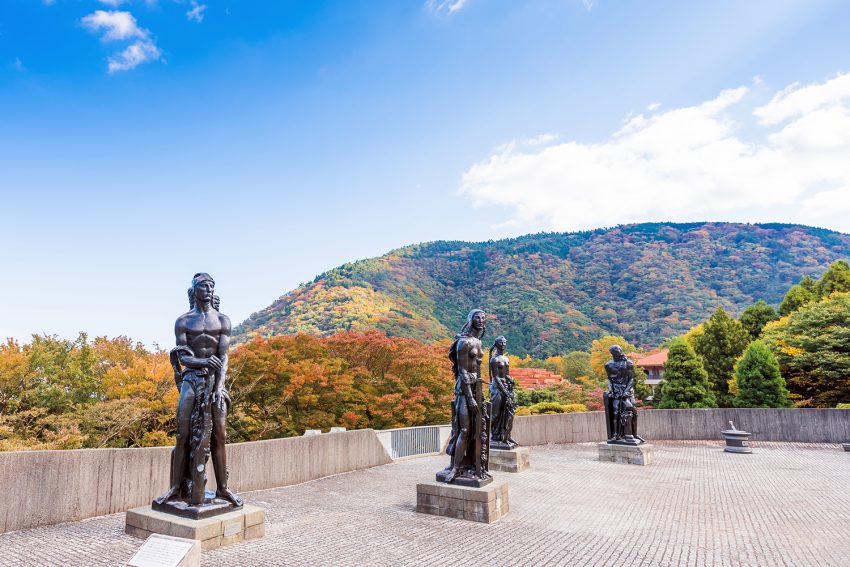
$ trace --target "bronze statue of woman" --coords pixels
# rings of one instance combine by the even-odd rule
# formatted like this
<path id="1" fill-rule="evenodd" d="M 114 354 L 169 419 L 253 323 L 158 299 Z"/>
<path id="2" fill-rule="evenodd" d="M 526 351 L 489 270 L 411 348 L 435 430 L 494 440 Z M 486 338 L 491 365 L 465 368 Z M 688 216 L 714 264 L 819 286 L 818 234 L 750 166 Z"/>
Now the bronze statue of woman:
<path id="1" fill-rule="evenodd" d="M 446 452 L 452 458 L 449 466 L 436 474 L 437 481 L 477 487 L 483 486 L 492 481 L 487 465 L 489 454 L 489 405 L 484 401 L 480 370 L 483 353 L 481 339 L 485 331 L 485 314 L 483 310 L 473 309 L 469 314 L 466 322 L 449 349 L 449 358 L 452 362 L 452 368 L 455 379 L 455 396 L 452 406 L 452 432 Z"/>
<path id="2" fill-rule="evenodd" d="M 511 437 L 514 413 L 516 408 L 513 379 L 509 376 L 509 360 L 505 353 L 506 349 L 506 340 L 505 336 L 498 336 L 490 350 L 489 369 L 490 383 L 489 387 L 491 407 L 491 429 L 490 446 L 495 449 L 510 450 L 518 445 Z"/>

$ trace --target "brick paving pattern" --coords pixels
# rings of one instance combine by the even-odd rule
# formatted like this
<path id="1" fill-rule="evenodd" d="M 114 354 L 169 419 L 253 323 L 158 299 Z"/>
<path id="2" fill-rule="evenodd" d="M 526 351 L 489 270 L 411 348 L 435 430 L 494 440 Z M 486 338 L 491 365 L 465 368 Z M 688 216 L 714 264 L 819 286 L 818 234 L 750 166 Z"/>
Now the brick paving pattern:
<path id="1" fill-rule="evenodd" d="M 203 553 L 203 566 L 360 565 L 547 565 L 722 566 L 745 565 L 771 566 L 850 565 L 850 456 L 838 446 L 756 442 L 754 455 L 725 454 L 718 442 L 655 442 L 655 464 L 645 467 L 597 461 L 596 444 L 533 446 L 530 469 L 520 474 L 494 473 L 510 482 L 510 514 L 498 523 L 488 525 L 415 513 L 415 482 L 429 478 L 445 464 L 446 457 L 419 458 L 288 487 L 244 494 L 247 502 L 268 508 L 266 538 Z M 123 534 L 124 513 L 82 521 L 0 535 L 0 566 L 37 565 L 124 565 L 142 541 Z"/>

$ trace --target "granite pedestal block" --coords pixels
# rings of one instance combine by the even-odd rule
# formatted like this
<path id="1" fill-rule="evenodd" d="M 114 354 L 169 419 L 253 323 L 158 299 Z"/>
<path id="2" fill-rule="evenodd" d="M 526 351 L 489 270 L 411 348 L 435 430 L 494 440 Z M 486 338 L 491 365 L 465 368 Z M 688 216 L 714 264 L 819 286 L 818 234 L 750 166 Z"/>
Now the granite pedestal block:
<path id="1" fill-rule="evenodd" d="M 493 523 L 499 520 L 509 512 L 508 484 L 504 481 L 495 481 L 481 488 L 461 486 L 437 482 L 427 482 L 417 484 L 417 512 L 486 523 Z"/>
<path id="2" fill-rule="evenodd" d="M 204 519 L 195 520 L 184 518 L 171 514 L 154 510 L 149 505 L 133 509 L 127 511 L 125 521 L 125 533 L 142 538 L 146 538 L 154 533 L 201 541 L 202 549 L 207 550 L 238 542 L 260 538 L 265 535 L 265 509 L 246 504 L 241 509 Z"/>
<path id="3" fill-rule="evenodd" d="M 603 442 L 598 444 L 598 453 L 600 461 L 606 461 L 629 464 L 640 465 L 648 465 L 652 463 L 654 454 L 654 449 L 653 445 L 646 443 L 638 445 L 629 445 L 611 444 Z"/>
<path id="4" fill-rule="evenodd" d="M 491 447 L 489 455 L 488 468 L 493 471 L 510 472 L 517 473 L 527 469 L 530 465 L 530 450 L 525 447 L 519 447 L 509 450 L 499 450 Z"/>
<path id="5" fill-rule="evenodd" d="M 846 451 L 850 452 L 850 443 L 842 443 L 842 444 L 844 451 Z"/>

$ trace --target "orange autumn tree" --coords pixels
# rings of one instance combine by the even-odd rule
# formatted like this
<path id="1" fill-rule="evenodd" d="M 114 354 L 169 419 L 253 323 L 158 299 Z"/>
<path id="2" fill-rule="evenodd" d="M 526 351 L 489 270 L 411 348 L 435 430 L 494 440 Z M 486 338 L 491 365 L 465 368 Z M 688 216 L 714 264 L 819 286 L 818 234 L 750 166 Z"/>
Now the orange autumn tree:
<path id="1" fill-rule="evenodd" d="M 302 434 L 307 429 L 327 429 L 333 426 L 356 428 L 369 427 L 379 429 L 446 422 L 449 418 L 453 383 L 445 348 L 427 345 L 412 339 L 389 337 L 377 332 L 365 333 L 344 332 L 324 338 L 301 334 L 255 339 L 234 349 L 230 358 L 232 393 L 234 404 L 232 426 L 233 440 L 265 439 Z"/>

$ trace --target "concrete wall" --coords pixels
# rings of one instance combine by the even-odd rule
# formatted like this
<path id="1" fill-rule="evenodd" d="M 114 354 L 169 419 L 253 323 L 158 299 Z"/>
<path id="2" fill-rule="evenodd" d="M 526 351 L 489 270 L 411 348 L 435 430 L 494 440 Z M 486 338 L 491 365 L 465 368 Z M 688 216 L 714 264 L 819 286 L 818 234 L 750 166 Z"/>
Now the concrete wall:
<path id="1" fill-rule="evenodd" d="M 826 443 L 850 442 L 850 410 L 824 409 L 690 409 L 686 410 L 651 410 L 639 411 L 639 434 L 648 440 L 723 439 L 719 430 L 728 428 L 728 423 L 731 419 L 737 428 L 752 432 L 754 441 L 780 441 Z M 600 441 L 605 439 L 606 432 L 603 412 L 578 413 L 515 417 L 513 437 L 522 445 L 535 445 L 549 443 L 571 443 Z"/>
<path id="2" fill-rule="evenodd" d="M 0 484 L 7 492 L 0 500 L 0 533 L 119 512 L 148 503 L 168 487 L 170 448 L 139 448 L 135 449 L 91 449 L 58 451 L 0 452 Z M 354 470 L 390 463 L 391 459 L 375 432 L 370 429 L 228 445 L 230 485 L 237 492 L 285 486 Z M 753 441 L 850 442 L 850 410 L 820 409 L 713 409 L 709 410 L 648 410 L 640 412 L 640 434 L 648 440 L 721 439 L 720 431 L 733 419 L 737 427 L 751 432 Z M 515 417 L 514 436 L 521 445 L 601 441 L 605 439 L 604 413 L 600 412 Z"/>
<path id="3" fill-rule="evenodd" d="M 132 449 L 90 449 L 59 451 L 0 452 L 0 485 L 8 492 L 0 501 L 0 533 L 119 512 L 146 504 L 168 487 L 170 448 L 136 448 Z M 238 492 L 290 485 L 336 474 L 392 462 L 372 429 L 228 445 L 228 467 L 231 472 L 230 487 Z M 211 480 L 208 487 L 212 489 L 216 484 Z"/>

